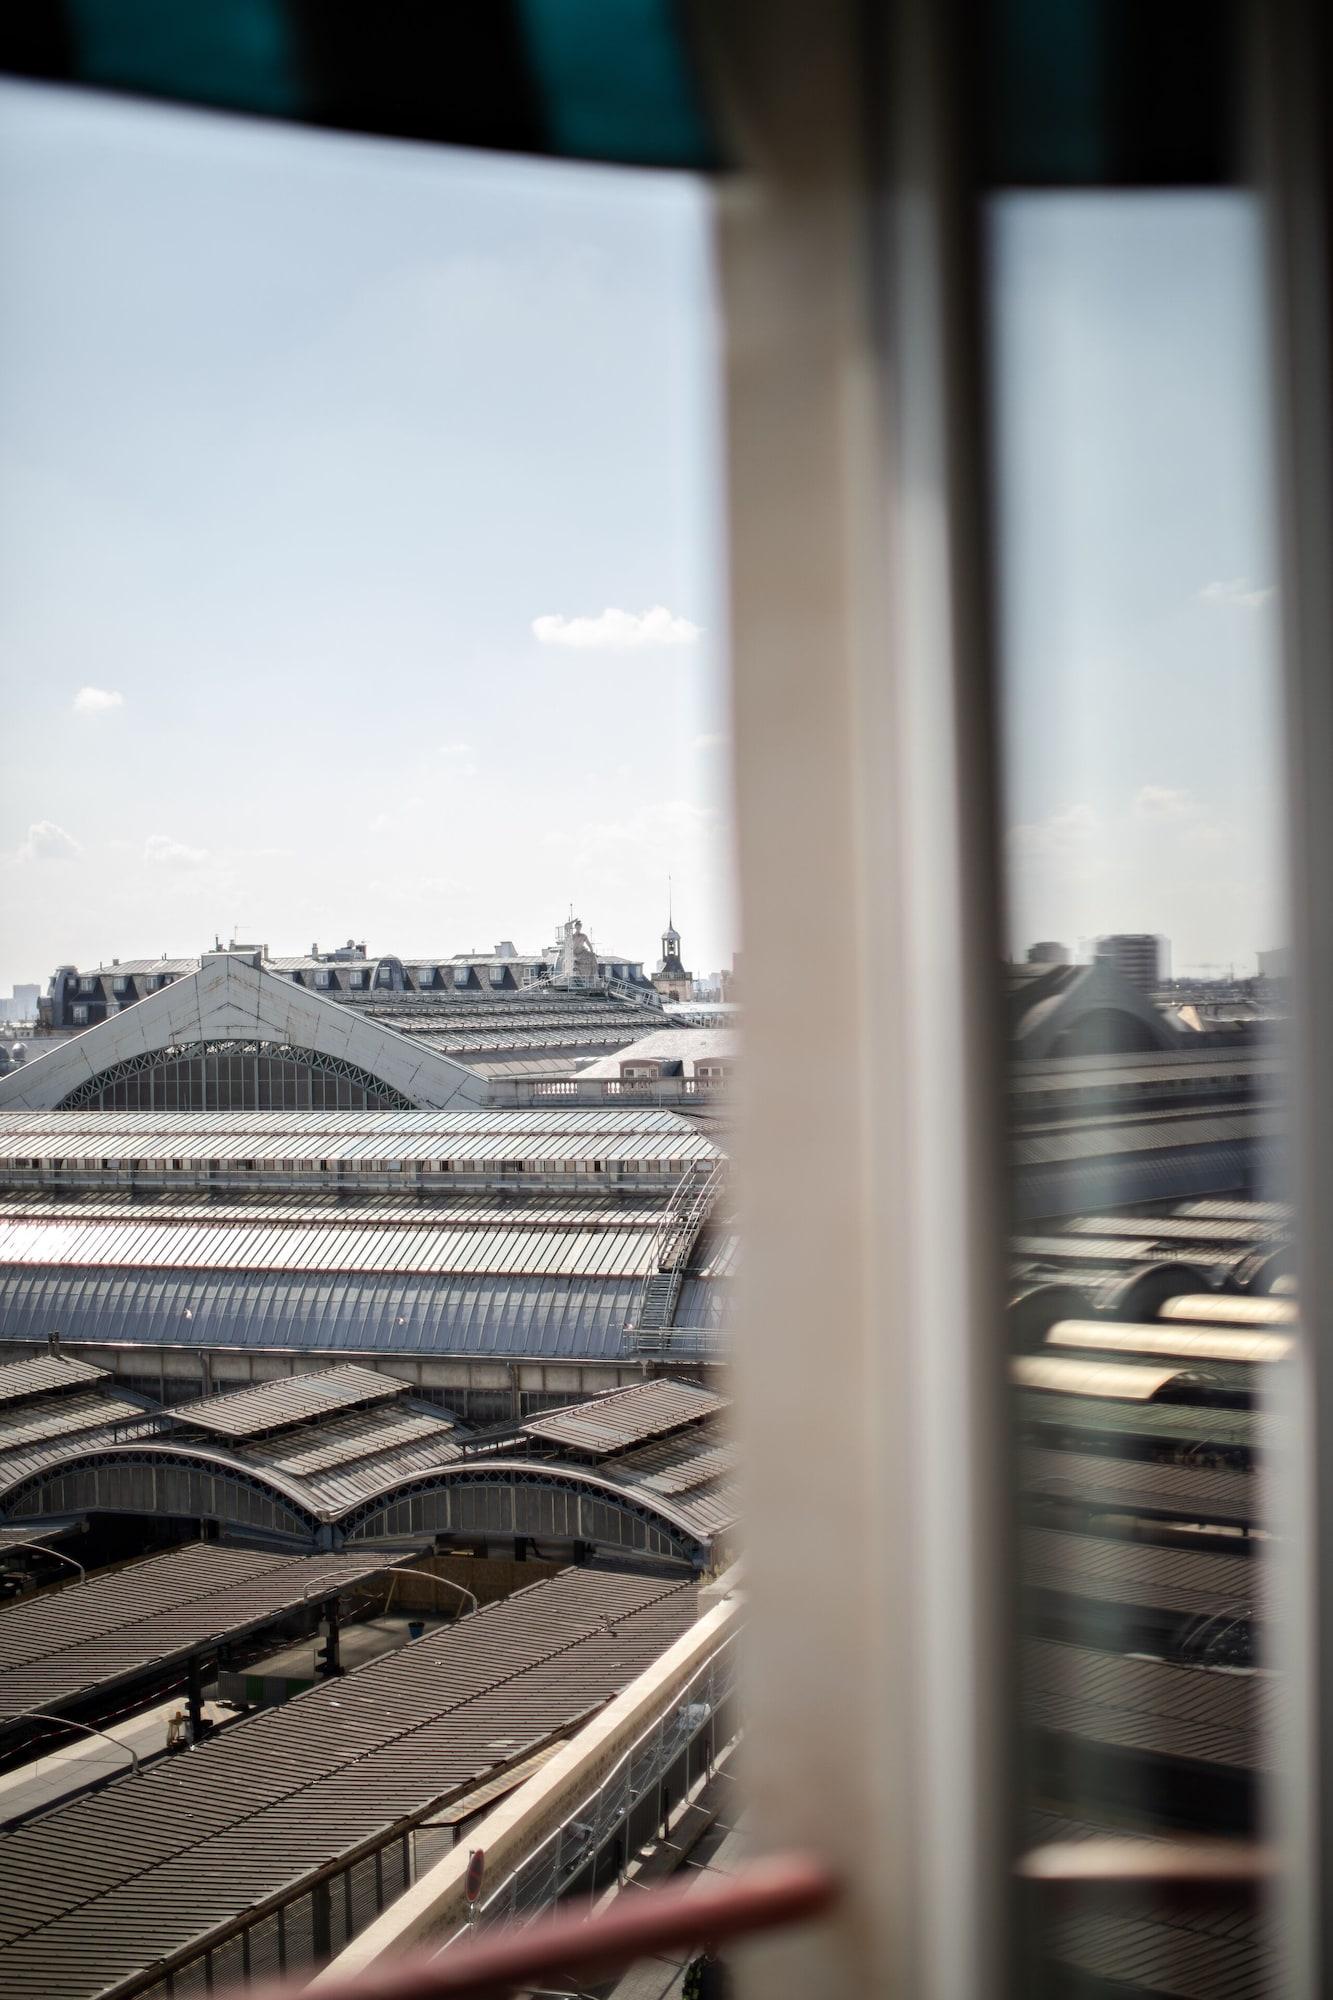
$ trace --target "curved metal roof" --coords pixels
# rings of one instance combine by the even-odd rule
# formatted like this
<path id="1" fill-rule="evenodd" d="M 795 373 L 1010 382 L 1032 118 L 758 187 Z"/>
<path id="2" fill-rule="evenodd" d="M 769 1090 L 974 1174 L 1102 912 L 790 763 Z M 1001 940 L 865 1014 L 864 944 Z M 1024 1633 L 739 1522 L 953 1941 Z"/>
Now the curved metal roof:
<path id="1" fill-rule="evenodd" d="M 511 1275 L 320 1271 L 293 1272 L 46 1266 L 12 1266 L 0 1272 L 5 1334 L 11 1340 L 43 1343 L 52 1326 L 72 1345 L 140 1344 L 296 1351 L 300 1353 L 620 1360 L 624 1325 L 641 1287 L 637 1276 Z M 694 1282 L 694 1292 L 714 1294 L 713 1308 L 683 1292 L 678 1324 L 700 1324 L 706 1310 L 719 1317 L 724 1309 L 719 1284 Z"/>
<path id="2" fill-rule="evenodd" d="M 1037 1354 L 1014 1357 L 1010 1364 L 1011 1379 L 1021 1389 L 1050 1392 L 1072 1397 L 1142 1402 L 1153 1401 L 1168 1385 L 1188 1378 L 1188 1372 L 1175 1367 L 1140 1366 L 1114 1361 L 1087 1360 L 1063 1355 Z"/>
<path id="3" fill-rule="evenodd" d="M 1295 1351 L 1292 1337 L 1262 1330 L 1179 1322 L 1172 1320 L 1136 1324 L 1064 1318 L 1050 1327 L 1045 1339 L 1052 1348 L 1134 1356 L 1172 1358 L 1181 1361 L 1268 1364 L 1286 1359 Z"/>

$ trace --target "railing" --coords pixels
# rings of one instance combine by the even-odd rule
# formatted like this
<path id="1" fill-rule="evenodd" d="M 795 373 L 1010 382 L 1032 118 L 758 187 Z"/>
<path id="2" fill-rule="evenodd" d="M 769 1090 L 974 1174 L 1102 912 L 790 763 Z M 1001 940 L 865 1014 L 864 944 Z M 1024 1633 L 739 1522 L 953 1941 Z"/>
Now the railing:
<path id="1" fill-rule="evenodd" d="M 655 1234 L 650 1268 L 622 1334 L 636 1352 L 642 1333 L 654 1338 L 670 1328 L 690 1255 L 715 1202 L 722 1183 L 725 1163 L 720 1157 L 712 1162 L 693 1162 L 679 1181 Z"/>
<path id="2" fill-rule="evenodd" d="M 679 1959 L 704 1946 L 712 1949 L 749 1936 L 809 1923 L 829 1912 L 840 1899 L 840 1881 L 819 1858 L 796 1852 L 759 1860 L 725 1881 L 671 1884 L 620 1900 L 591 1921 L 580 1912 L 560 1912 L 523 1927 L 496 1930 L 442 1955 L 411 1954 L 366 1973 L 322 1976 L 316 1990 L 320 2000 L 495 2000 L 514 1993 L 593 1986 L 633 1963 L 655 1957 Z M 243 2000 L 291 2000 L 309 1988 L 296 1980 L 245 1991 Z"/>
<path id="3" fill-rule="evenodd" d="M 679 1361 L 725 1361 L 730 1359 L 732 1342 L 730 1333 L 723 1327 L 685 1327 L 672 1325 L 657 1329 L 625 1330 L 623 1352 L 645 1359 L 669 1357 Z"/>
<path id="4" fill-rule="evenodd" d="M 645 1846 L 699 1778 L 710 1773 L 718 1751 L 735 1740 L 736 1641 L 728 1640 L 674 1697 L 672 1706 L 649 1726 L 551 1836 L 494 1888 L 477 1907 L 471 1922 L 449 1939 L 443 1949 L 455 1948 L 479 1927 L 528 1922 L 557 1903 L 584 1892 L 593 1899 L 605 1888 L 622 1879 L 629 1860 Z"/>
<path id="5" fill-rule="evenodd" d="M 498 1107 L 523 1107 L 538 1102 L 554 1101 L 578 1105 L 590 1105 L 608 1102 L 669 1108 L 684 1103 L 720 1102 L 728 1091 L 727 1079 L 684 1077 L 646 1080 L 577 1077 L 541 1078 L 485 1077 L 491 1105 Z"/>

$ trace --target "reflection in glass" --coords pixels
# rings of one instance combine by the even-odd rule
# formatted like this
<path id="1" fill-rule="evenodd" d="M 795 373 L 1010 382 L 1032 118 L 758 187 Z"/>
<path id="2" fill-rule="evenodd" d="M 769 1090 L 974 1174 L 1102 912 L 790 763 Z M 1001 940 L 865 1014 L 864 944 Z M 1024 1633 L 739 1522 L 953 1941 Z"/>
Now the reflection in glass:
<path id="1" fill-rule="evenodd" d="M 991 209 L 1005 740 L 1011 1132 L 1013 1413 L 1018 1438 L 1026 1840 L 1031 1844 L 1255 1835 L 1280 1681 L 1265 1632 L 1263 1468 L 1276 1440 L 1268 1393 L 1297 1336 L 1290 1215 L 1283 1199 L 1280 1052 L 1287 969 L 1273 827 L 1278 793 L 1274 598 L 1262 384 L 1259 216 L 1242 195 L 1005 195 Z M 1263 1918 L 1220 1901 L 1188 1909 L 1159 1889 L 1113 1907 L 1091 1896 L 1037 1908 L 1026 1943 L 1035 1984 L 1060 1993 L 1263 1993 L 1273 1979 Z"/>

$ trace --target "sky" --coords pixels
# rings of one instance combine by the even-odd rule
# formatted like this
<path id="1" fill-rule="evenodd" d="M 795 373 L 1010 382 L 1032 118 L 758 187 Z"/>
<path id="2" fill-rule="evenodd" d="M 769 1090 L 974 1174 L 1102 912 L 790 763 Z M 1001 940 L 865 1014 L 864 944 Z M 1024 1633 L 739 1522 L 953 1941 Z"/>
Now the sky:
<path id="1" fill-rule="evenodd" d="M 600 950 L 655 960 L 671 875 L 687 964 L 711 972 L 737 947 L 731 890 L 715 312 L 703 193 L 687 177 L 572 166 L 291 129 L 8 83 L 0 87 L 0 573 L 0 989 L 117 955 L 191 954 L 232 933 L 282 953 L 355 939 L 400 954 L 546 944 L 572 903 Z"/>
<path id="2" fill-rule="evenodd" d="M 997 416 L 1010 945 L 1019 956 L 1037 938 L 1079 945 L 1109 931 L 1160 932 L 1170 940 L 1174 970 L 1255 970 L 1255 953 L 1284 939 L 1274 819 L 1281 790 L 1272 509 L 1261 312 L 1262 249 L 1257 208 L 1243 193 L 1007 195 L 993 205 L 990 245 L 995 305 L 994 399 Z"/>
<path id="3" fill-rule="evenodd" d="M 0 988 L 115 956 L 190 954 L 229 934 L 286 953 L 354 938 L 401 955 L 546 943 L 572 904 L 607 953 L 654 960 L 671 878 L 687 964 L 712 972 L 739 944 L 731 880 L 717 328 L 703 190 L 687 177 L 564 165 L 312 132 L 8 83 L 0 86 L 0 839 Z M 1243 194 L 1006 195 L 991 212 L 1010 949 L 1131 929 L 1165 933 L 1176 969 L 1253 968 L 1255 951 L 1282 940 L 1273 821 L 1280 790 L 1258 215 Z"/>

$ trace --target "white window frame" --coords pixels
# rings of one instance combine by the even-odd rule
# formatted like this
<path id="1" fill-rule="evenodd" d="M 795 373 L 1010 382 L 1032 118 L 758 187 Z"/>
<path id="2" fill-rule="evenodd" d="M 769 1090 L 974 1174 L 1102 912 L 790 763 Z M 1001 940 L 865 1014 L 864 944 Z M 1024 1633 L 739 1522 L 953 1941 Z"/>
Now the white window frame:
<path id="1" fill-rule="evenodd" d="M 747 1816 L 758 1849 L 813 1849 L 840 1870 L 848 1895 L 830 1922 L 746 1952 L 744 1994 L 782 2000 L 822 1993 L 913 1994 L 913 2000 L 983 2000 L 1004 1990 L 1010 1904 L 1007 1410 L 1002 1339 L 1001 1044 L 991 1001 L 1000 961 L 978 470 L 978 356 L 968 338 L 962 202 L 948 175 L 943 82 L 952 12 L 911 0 L 894 11 L 876 118 L 893 143 L 895 204 L 870 196 L 859 138 L 869 87 L 854 5 L 821 11 L 817 65 L 802 0 L 777 0 L 764 10 L 728 10 L 726 64 L 762 175 L 720 184 L 716 221 L 728 358 L 725 388 L 738 862 L 746 941 L 746 1061 L 736 1080 L 736 1174 L 748 1248 L 739 1283 L 735 1412 L 747 1470 Z M 813 1091 L 793 1088 L 792 1058 L 809 1043 L 808 993 L 790 974 L 791 909 L 803 912 L 802 957 L 840 966 L 820 1028 L 839 1055 Z M 836 1162 L 836 1172 L 793 1173 L 800 1159 Z"/>

